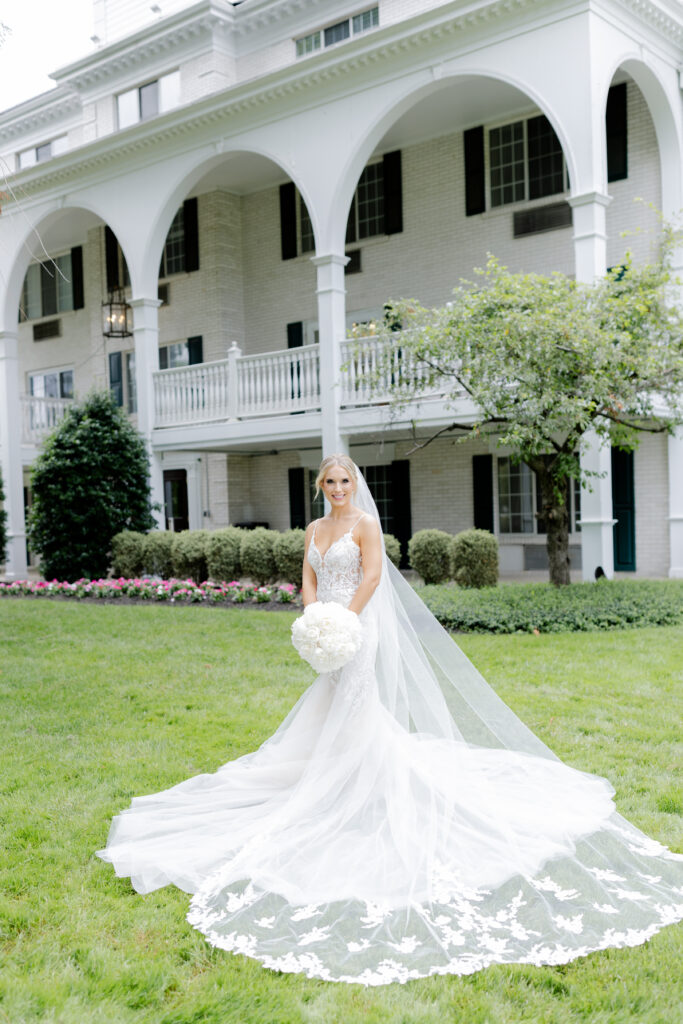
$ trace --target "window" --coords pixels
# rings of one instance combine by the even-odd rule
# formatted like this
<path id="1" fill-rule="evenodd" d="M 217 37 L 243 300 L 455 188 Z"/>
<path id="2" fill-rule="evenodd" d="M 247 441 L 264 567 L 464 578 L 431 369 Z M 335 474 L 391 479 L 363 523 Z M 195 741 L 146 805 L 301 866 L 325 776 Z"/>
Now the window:
<path id="1" fill-rule="evenodd" d="M 547 532 L 542 517 L 542 497 L 536 474 L 524 463 L 513 464 L 509 457 L 498 458 L 498 492 L 499 530 L 501 534 L 510 533 L 538 534 L 543 535 Z M 576 479 L 570 486 L 567 505 L 569 520 L 569 528 L 571 532 L 580 531 L 581 486 Z"/>
<path id="2" fill-rule="evenodd" d="M 117 95 L 118 128 L 122 129 L 165 112 L 178 106 L 180 102 L 180 72 L 176 70 L 157 79 Z"/>
<path id="3" fill-rule="evenodd" d="M 64 153 L 68 148 L 68 139 L 66 134 L 49 141 L 23 151 L 18 154 L 18 163 L 19 169 L 24 169 Z"/>
<path id="4" fill-rule="evenodd" d="M 73 399 L 74 395 L 74 369 L 65 370 L 51 370 L 34 373 L 29 376 L 29 392 L 31 396 L 38 397 Z"/>
<path id="5" fill-rule="evenodd" d="M 183 273 L 185 266 L 185 244 L 184 211 L 182 206 L 176 214 L 172 222 L 166 239 L 160 267 L 159 277 L 163 278 L 178 273 Z"/>
<path id="6" fill-rule="evenodd" d="M 31 264 L 27 271 L 22 290 L 19 318 L 21 322 L 38 318 L 52 316 L 83 307 L 82 284 L 82 251 L 79 246 L 67 253 L 56 256 L 41 263 Z"/>
<path id="7" fill-rule="evenodd" d="M 499 528 L 501 533 L 535 533 L 535 525 L 534 476 L 531 469 L 524 463 L 513 464 L 509 457 L 498 458 L 498 482 Z"/>
<path id="8" fill-rule="evenodd" d="M 315 249 L 315 239 L 311 219 L 303 199 L 299 195 L 299 216 L 300 244 L 302 253 L 313 252 Z"/>
<path id="9" fill-rule="evenodd" d="M 296 40 L 296 57 L 300 58 L 320 50 L 322 46 L 326 47 L 333 46 L 344 41 L 349 38 L 367 31 L 379 25 L 379 7 L 375 6 L 350 18 L 346 18 L 322 29 L 309 34 Z"/>
<path id="10" fill-rule="evenodd" d="M 135 351 L 131 350 L 126 352 L 113 352 L 108 355 L 109 371 L 109 384 L 111 393 L 117 406 L 125 408 L 128 413 L 137 413 L 137 392 L 135 370 Z"/>
<path id="11" fill-rule="evenodd" d="M 384 234 L 384 182 L 383 163 L 381 161 L 367 166 L 362 173 L 351 205 L 347 227 L 346 240 L 347 244 L 355 242 L 359 240 Z"/>
<path id="12" fill-rule="evenodd" d="M 159 363 L 160 369 L 170 369 L 203 363 L 203 341 L 202 336 L 196 336 L 186 340 L 159 347 Z"/>
<path id="13" fill-rule="evenodd" d="M 488 133 L 489 143 L 489 178 L 491 206 L 496 207 L 512 203 L 541 198 L 563 192 L 567 189 L 566 169 L 560 142 L 545 115 L 540 116 L 490 129 Z"/>

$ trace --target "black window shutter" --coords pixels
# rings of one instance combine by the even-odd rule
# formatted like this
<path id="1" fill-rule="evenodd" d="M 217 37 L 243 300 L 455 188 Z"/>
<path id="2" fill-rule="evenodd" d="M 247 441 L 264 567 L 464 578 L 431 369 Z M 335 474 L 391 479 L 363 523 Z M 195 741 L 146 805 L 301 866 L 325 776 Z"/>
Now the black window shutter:
<path id="1" fill-rule="evenodd" d="M 168 368 L 168 346 L 161 346 L 159 350 L 159 368 L 162 370 Z"/>
<path id="2" fill-rule="evenodd" d="M 305 528 L 306 524 L 305 501 L 305 469 L 302 467 L 291 467 L 288 471 L 290 515 L 290 528 Z"/>
<path id="3" fill-rule="evenodd" d="M 199 258 L 198 215 L 198 202 L 196 197 L 184 200 L 183 207 L 184 241 L 185 253 L 185 272 L 192 272 L 198 270 L 200 265 Z"/>
<path id="4" fill-rule="evenodd" d="M 474 455 L 472 461 L 474 524 L 475 528 L 494 532 L 493 493 L 493 460 L 490 454 Z"/>
<path id="5" fill-rule="evenodd" d="M 191 365 L 198 364 L 203 362 L 203 336 L 194 336 L 188 339 L 188 348 L 189 364 Z"/>
<path id="6" fill-rule="evenodd" d="M 51 262 L 41 264 L 41 301 L 42 305 L 41 316 L 47 316 L 57 314 L 57 271 L 55 266 Z"/>
<path id="7" fill-rule="evenodd" d="M 626 179 L 628 175 L 627 130 L 627 87 L 625 82 L 609 88 L 606 110 L 607 176 L 609 182 Z"/>
<path id="8" fill-rule="evenodd" d="M 289 182 L 280 186 L 280 217 L 281 239 L 281 252 L 283 260 L 291 259 L 297 256 L 296 202 L 296 190 L 293 182 Z"/>
<path id="9" fill-rule="evenodd" d="M 466 215 L 469 216 L 485 212 L 486 205 L 485 196 L 484 126 L 478 126 L 464 132 L 465 189 Z"/>
<path id="10" fill-rule="evenodd" d="M 402 176 L 401 151 L 397 150 L 383 155 L 384 201 L 384 230 L 387 235 L 403 232 L 402 187 Z"/>
<path id="11" fill-rule="evenodd" d="M 351 244 L 357 241 L 356 232 L 356 194 L 354 193 L 351 204 L 349 214 L 347 221 L 345 240 L 346 245 Z"/>
<path id="12" fill-rule="evenodd" d="M 391 531 L 401 545 L 401 567 L 407 567 L 407 557 L 408 543 L 412 534 L 412 522 L 410 488 L 410 460 L 394 460 L 390 465 L 391 477 L 391 507 L 392 527 Z"/>
<path id="13" fill-rule="evenodd" d="M 299 347 L 303 345 L 303 322 L 298 322 L 287 323 L 287 347 L 290 348 Z"/>
<path id="14" fill-rule="evenodd" d="M 118 258 L 119 248 L 117 239 L 113 231 L 105 224 L 105 252 L 106 272 L 107 290 L 109 293 L 120 286 L 119 275 L 119 262 Z"/>
<path id="15" fill-rule="evenodd" d="M 76 246 L 71 249 L 71 267 L 72 287 L 73 309 L 76 310 L 84 308 L 84 288 L 83 269 L 82 246 Z"/>
<path id="16" fill-rule="evenodd" d="M 123 403 L 122 355 L 121 352 L 109 353 L 109 367 L 110 389 L 112 395 L 117 406 L 122 407 Z"/>

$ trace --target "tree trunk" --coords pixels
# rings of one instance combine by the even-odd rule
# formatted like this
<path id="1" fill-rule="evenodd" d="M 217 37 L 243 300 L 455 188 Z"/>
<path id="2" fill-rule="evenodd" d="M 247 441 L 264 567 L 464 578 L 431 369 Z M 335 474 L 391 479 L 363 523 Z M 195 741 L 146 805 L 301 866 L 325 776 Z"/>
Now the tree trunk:
<path id="1" fill-rule="evenodd" d="M 561 481 L 555 480 L 550 472 L 538 473 L 542 496 L 542 514 L 547 533 L 547 548 L 550 582 L 557 586 L 570 584 L 569 533 L 569 524 L 567 502 L 569 481 L 565 479 Z"/>

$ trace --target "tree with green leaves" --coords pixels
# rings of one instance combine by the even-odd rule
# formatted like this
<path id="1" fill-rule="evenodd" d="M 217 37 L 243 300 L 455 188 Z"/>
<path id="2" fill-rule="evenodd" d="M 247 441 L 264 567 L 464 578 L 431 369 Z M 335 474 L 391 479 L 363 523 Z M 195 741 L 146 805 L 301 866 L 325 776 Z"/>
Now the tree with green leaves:
<path id="1" fill-rule="evenodd" d="M 403 407 L 418 400 L 425 391 L 441 395 L 456 408 L 463 398 L 471 399 L 475 407 L 474 421 L 455 421 L 415 447 L 420 447 L 451 431 L 458 440 L 493 438 L 536 473 L 541 492 L 551 583 L 569 583 L 567 499 L 571 480 L 590 488 L 591 480 L 580 460 L 591 436 L 622 448 L 633 449 L 642 431 L 669 432 L 683 419 L 683 315 L 676 303 L 668 258 L 674 234 L 669 232 L 660 261 L 637 267 L 631 261 L 589 286 L 557 273 L 550 275 L 512 273 L 491 257 L 485 270 L 478 270 L 476 283 L 463 282 L 446 306 L 429 309 L 412 300 L 388 304 L 381 333 L 386 355 L 375 372 L 375 384 L 392 374 L 394 402 Z"/>
<path id="2" fill-rule="evenodd" d="M 45 577 L 72 581 L 84 577 L 94 578 L 107 575 L 112 537 L 124 530 L 146 532 L 155 526 L 151 511 L 147 453 L 144 440 L 133 427 L 121 409 L 117 408 L 108 392 L 90 394 L 83 402 L 73 405 L 47 440 L 33 467 L 32 478 L 33 501 L 29 521 L 30 546 L 41 556 L 41 567 Z"/>

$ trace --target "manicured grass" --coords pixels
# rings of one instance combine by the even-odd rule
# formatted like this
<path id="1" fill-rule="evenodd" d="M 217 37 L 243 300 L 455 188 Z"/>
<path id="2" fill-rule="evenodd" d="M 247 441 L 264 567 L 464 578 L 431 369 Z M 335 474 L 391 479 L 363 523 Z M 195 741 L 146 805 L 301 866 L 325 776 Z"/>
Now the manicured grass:
<path id="1" fill-rule="evenodd" d="M 271 733 L 313 676 L 288 642 L 293 614 L 189 607 L 105 606 L 11 599 L 0 603 L 0 845 L 0 1020 L 5 1024 L 438 1024 L 444 1021 L 468 1024 L 677 1024 L 683 1003 L 683 926 L 666 929 L 644 946 L 595 954 L 560 968 L 497 967 L 466 978 L 437 978 L 378 989 L 329 984 L 266 971 L 253 961 L 212 949 L 184 920 L 189 897 L 171 888 L 141 898 L 92 853 L 105 843 L 110 818 L 136 794 L 156 791 L 254 748 Z M 607 775 L 616 787 L 618 808 L 652 836 L 683 852 L 680 728 L 683 687 L 683 628 L 668 627 L 609 633 L 462 637 L 463 647 L 503 697 L 559 754 L 577 767 Z"/>

